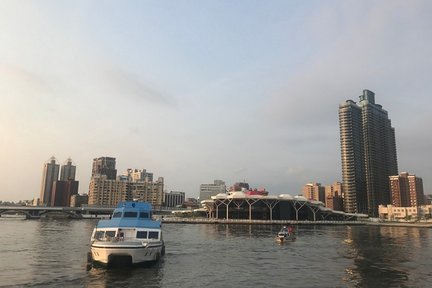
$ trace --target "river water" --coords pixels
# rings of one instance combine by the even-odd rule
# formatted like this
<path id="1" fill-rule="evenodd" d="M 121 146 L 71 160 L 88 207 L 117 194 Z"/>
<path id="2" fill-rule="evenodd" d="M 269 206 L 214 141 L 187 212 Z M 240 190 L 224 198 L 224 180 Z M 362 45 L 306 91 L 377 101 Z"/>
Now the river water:
<path id="1" fill-rule="evenodd" d="M 273 240 L 280 226 L 260 225 L 188 224 L 164 224 L 163 229 L 166 251 L 164 259 L 155 265 L 130 269 L 108 269 L 87 267 L 87 256 L 90 235 L 97 220 L 61 220 L 47 219 L 35 220 L 7 219 L 0 217 L 0 287 L 193 287 L 429 287 L 432 280 L 432 229 L 378 226 L 316 226 L 308 225 L 296 226 L 297 236 L 296 241 L 279 244 Z"/>

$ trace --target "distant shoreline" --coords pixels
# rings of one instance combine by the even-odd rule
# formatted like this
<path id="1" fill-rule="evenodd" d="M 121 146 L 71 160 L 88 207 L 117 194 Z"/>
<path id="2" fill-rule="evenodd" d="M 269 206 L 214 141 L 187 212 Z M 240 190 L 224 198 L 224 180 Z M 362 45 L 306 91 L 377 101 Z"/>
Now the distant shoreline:
<path id="1" fill-rule="evenodd" d="M 415 222 L 417 223 L 389 222 L 376 222 L 354 221 L 307 221 L 285 220 L 259 220 L 237 219 L 219 219 L 197 218 L 189 218 L 169 217 L 161 219 L 163 224 L 174 224 L 178 223 L 189 224 L 231 224 L 254 225 L 358 225 L 381 226 L 410 227 L 423 228 L 432 228 L 432 222 L 422 223 Z"/>
<path id="2" fill-rule="evenodd" d="M 424 222 L 383 222 L 361 221 L 328 221 L 322 220 L 314 221 L 304 220 L 306 221 L 286 220 L 259 220 L 237 219 L 213 219 L 196 217 L 194 218 L 168 217 L 161 218 L 160 216 L 156 218 L 162 221 L 163 224 L 226 224 L 249 225 L 353 225 L 358 226 L 362 225 L 375 226 L 401 227 L 424 228 L 432 228 L 432 221 Z M 3 214 L 0 219 L 7 220 L 26 220 L 24 215 L 13 215 Z M 92 217 L 76 218 L 72 220 L 97 220 L 106 218 L 106 216 L 101 217 Z M 43 218 L 60 219 L 71 219 L 73 218 L 57 217 L 45 217 Z M 37 220 L 42 218 L 34 219 L 32 220 Z"/>
<path id="3" fill-rule="evenodd" d="M 417 222 L 377 222 L 379 223 L 371 222 L 367 222 L 364 224 L 372 226 L 385 226 L 402 227 L 406 227 L 425 228 L 432 228 L 432 222 L 423 222 L 425 223 Z"/>

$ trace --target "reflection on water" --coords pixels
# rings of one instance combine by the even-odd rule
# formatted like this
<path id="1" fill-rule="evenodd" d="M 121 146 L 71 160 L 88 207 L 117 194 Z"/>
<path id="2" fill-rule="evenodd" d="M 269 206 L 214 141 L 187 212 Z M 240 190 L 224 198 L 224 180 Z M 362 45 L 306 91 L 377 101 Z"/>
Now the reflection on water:
<path id="1" fill-rule="evenodd" d="M 432 248 L 432 229 L 370 226 L 296 226 L 297 241 L 278 244 L 274 238 L 281 226 L 261 225 L 189 224 L 164 224 L 163 230 L 166 247 L 166 256 L 161 262 L 145 267 L 126 269 L 87 268 L 87 255 L 90 236 L 96 220 L 63 220 L 48 219 L 32 221 L 0 219 L 0 224 L 3 232 L 0 236 L 0 286 L 63 287 L 238 287 L 427 287 L 432 278 L 429 265 Z"/>
<path id="2" fill-rule="evenodd" d="M 430 245 L 425 240 L 430 239 L 431 235 L 430 230 L 405 227 L 371 226 L 373 227 L 348 227 L 348 232 L 347 239 L 353 240 L 350 242 L 344 241 L 350 245 L 346 251 L 346 255 L 354 260 L 352 265 L 346 268 L 348 281 L 358 287 L 426 287 L 426 283 L 419 279 L 430 278 L 431 274 L 426 266 L 430 261 L 425 257 L 420 257 L 426 253 L 430 253 L 431 249 Z"/>
<path id="3" fill-rule="evenodd" d="M 163 277 L 163 259 L 161 262 L 131 269 L 108 269 L 100 267 L 98 268 L 93 268 L 89 270 L 84 282 L 84 286 L 98 288 L 113 287 L 114 282 L 116 287 L 161 287 L 161 280 Z M 142 282 L 144 278 L 146 282 Z"/>

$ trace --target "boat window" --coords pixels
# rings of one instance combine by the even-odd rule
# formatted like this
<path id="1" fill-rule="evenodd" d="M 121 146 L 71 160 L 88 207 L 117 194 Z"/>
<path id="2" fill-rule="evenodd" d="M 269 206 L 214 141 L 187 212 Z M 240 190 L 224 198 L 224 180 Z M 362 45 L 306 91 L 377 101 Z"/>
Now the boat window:
<path id="1" fill-rule="evenodd" d="M 127 218 L 136 218 L 137 216 L 137 212 L 124 212 L 124 217 Z"/>
<path id="2" fill-rule="evenodd" d="M 149 218 L 149 213 L 147 212 L 140 212 L 140 218 Z"/>
<path id="3" fill-rule="evenodd" d="M 149 231 L 149 237 L 147 238 L 152 239 L 158 239 L 159 233 L 160 232 L 154 231 Z"/>
<path id="4" fill-rule="evenodd" d="M 97 239 L 101 239 L 103 236 L 105 231 L 96 231 L 95 234 L 94 238 Z"/>
<path id="5" fill-rule="evenodd" d="M 114 212 L 112 218 L 120 218 L 122 214 L 122 212 Z"/>
<path id="6" fill-rule="evenodd" d="M 143 239 L 147 239 L 147 231 L 137 231 L 136 238 Z"/>
<path id="7" fill-rule="evenodd" d="M 105 235 L 109 237 L 114 237 L 116 232 L 117 231 L 106 231 Z"/>

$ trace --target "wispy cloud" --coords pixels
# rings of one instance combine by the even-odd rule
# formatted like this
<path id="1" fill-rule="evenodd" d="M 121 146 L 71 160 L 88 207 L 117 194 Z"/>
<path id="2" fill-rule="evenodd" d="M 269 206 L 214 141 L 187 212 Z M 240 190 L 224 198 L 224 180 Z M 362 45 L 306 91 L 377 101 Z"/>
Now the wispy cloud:
<path id="1" fill-rule="evenodd" d="M 146 81 L 136 73 L 125 70 L 118 66 L 107 66 L 100 69 L 101 74 L 97 76 L 100 90 L 118 97 L 121 99 L 125 97 L 130 98 L 134 101 L 147 101 L 155 104 L 167 106 L 176 106 L 176 99 L 160 89 L 155 88 L 150 84 L 146 83 Z"/>

